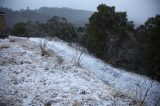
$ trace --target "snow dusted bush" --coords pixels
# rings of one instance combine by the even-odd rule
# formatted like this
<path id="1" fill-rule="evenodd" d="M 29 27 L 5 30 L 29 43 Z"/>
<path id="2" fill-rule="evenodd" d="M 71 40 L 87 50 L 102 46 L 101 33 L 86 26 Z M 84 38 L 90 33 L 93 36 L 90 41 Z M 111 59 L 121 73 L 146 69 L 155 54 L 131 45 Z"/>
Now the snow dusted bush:
<path id="1" fill-rule="evenodd" d="M 57 55 L 57 53 L 56 53 L 52 50 L 51 50 L 47 47 L 48 39 L 45 39 L 40 41 L 40 46 L 39 44 L 40 48 L 42 57 L 43 56 L 52 56 L 56 57 L 57 62 L 58 64 L 62 64 L 64 60 L 62 57 Z"/>
<path id="2" fill-rule="evenodd" d="M 0 38 L 0 49 L 6 49 L 10 47 L 9 44 L 8 39 L 4 40 L 1 40 Z"/>
<path id="3" fill-rule="evenodd" d="M 40 41 L 40 46 L 39 44 L 40 48 L 42 57 L 43 56 L 47 55 L 45 56 L 51 56 L 52 55 L 50 50 L 48 49 L 46 45 L 48 41 L 49 40 L 45 39 Z"/>
<path id="4" fill-rule="evenodd" d="M 85 52 L 85 48 L 82 47 L 77 44 L 76 44 L 69 45 L 75 49 L 75 56 L 73 57 L 73 61 L 74 61 L 76 66 L 82 67 L 81 64 L 82 56 Z"/>
<path id="5" fill-rule="evenodd" d="M 7 44 L 3 44 L 5 45 L 0 45 L 0 49 L 10 48 L 9 47 L 9 45 Z"/>
<path id="6" fill-rule="evenodd" d="M 9 42 L 16 42 L 17 38 L 11 37 L 9 37 Z"/>

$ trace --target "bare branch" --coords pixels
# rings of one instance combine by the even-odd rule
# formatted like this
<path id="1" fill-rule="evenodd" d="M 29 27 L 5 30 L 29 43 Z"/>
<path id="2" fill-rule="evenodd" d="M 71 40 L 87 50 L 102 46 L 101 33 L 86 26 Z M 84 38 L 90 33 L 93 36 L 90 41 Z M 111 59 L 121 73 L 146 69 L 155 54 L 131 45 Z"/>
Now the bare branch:
<path id="1" fill-rule="evenodd" d="M 144 97 L 141 103 L 143 104 L 144 103 L 146 98 L 148 95 L 148 93 L 152 87 L 153 83 L 153 80 L 150 85 L 147 89 L 145 93 Z"/>

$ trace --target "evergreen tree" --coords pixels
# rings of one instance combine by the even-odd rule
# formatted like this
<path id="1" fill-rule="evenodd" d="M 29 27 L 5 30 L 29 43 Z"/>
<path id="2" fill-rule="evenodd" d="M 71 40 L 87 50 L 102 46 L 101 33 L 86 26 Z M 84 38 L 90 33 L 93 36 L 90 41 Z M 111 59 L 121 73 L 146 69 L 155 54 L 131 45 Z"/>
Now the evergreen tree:
<path id="1" fill-rule="evenodd" d="M 93 53 L 97 56 L 103 59 L 108 59 L 110 54 L 110 44 L 112 41 L 116 41 L 117 48 L 114 49 L 116 49 L 121 45 L 118 45 L 122 43 L 119 43 L 123 40 L 125 40 L 127 30 L 129 30 L 129 28 L 127 28 L 127 24 L 129 26 L 130 24 L 130 30 L 133 25 L 127 21 L 127 17 L 126 12 L 115 12 L 115 7 L 111 7 L 104 5 L 106 4 L 102 4 L 97 7 L 98 12 L 95 12 L 89 19 L 89 23 L 87 33 L 87 47 L 89 51 Z"/>
<path id="2" fill-rule="evenodd" d="M 149 74 L 153 76 L 158 76 L 160 80 L 160 15 L 157 15 L 153 18 L 149 18 L 145 23 L 146 36 L 148 37 L 149 41 L 148 55 L 147 59 L 148 57 L 148 69 L 151 70 Z"/>

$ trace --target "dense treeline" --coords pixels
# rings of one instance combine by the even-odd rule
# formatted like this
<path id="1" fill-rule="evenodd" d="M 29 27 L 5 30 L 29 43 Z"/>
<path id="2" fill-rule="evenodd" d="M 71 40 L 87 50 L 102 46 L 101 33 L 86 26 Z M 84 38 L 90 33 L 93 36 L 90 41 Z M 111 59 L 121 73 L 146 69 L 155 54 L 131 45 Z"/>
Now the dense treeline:
<path id="1" fill-rule="evenodd" d="M 39 21 L 41 23 L 45 23 L 54 16 L 64 17 L 68 19 L 68 23 L 69 22 L 75 25 L 76 26 L 84 26 L 87 22 L 88 24 L 88 19 L 92 14 L 93 12 L 90 11 L 78 10 L 67 8 L 57 8 L 51 7 L 53 8 L 46 7 L 42 7 L 38 9 L 33 10 L 29 9 L 29 7 L 25 9 L 18 10 L 14 10 L 6 8 L 0 7 L 0 11 L 2 11 L 6 13 L 6 20 L 8 27 L 13 28 L 11 27 L 17 23 L 22 22 L 26 22 L 30 21 L 34 22 Z"/>
<path id="2" fill-rule="evenodd" d="M 109 7 L 103 4 L 97 7 L 98 11 L 93 14 L 89 19 L 89 24 L 87 30 L 87 47 L 90 52 L 94 54 L 98 57 L 115 66 L 116 66 L 128 69 L 141 74 L 144 74 L 151 77 L 156 79 L 160 79 L 160 15 L 158 15 L 154 18 L 150 18 L 146 21 L 145 25 L 142 25 L 135 30 L 134 26 L 132 21 L 128 21 L 127 17 L 126 12 L 115 12 L 115 7 Z"/>
<path id="3" fill-rule="evenodd" d="M 82 27 L 76 27 L 70 23 L 68 23 L 67 19 L 63 17 L 54 16 L 54 17 L 50 19 L 45 23 L 41 23 L 37 21 L 35 22 L 27 21 L 29 22 L 21 22 L 14 25 L 11 32 L 13 34 L 11 35 L 26 37 L 58 37 L 60 39 L 64 40 L 68 42 L 78 42 L 82 44 L 84 44 L 84 38 L 83 40 L 85 34 L 84 33 L 85 29 Z"/>
<path id="4" fill-rule="evenodd" d="M 146 21 L 144 25 L 142 25 L 135 29 L 134 26 L 133 21 L 128 21 L 126 12 L 116 12 L 114 7 L 110 7 L 102 4 L 97 7 L 98 11 L 93 14 L 89 19 L 89 24 L 87 24 L 85 28 L 81 27 L 76 27 L 68 22 L 66 18 L 55 16 L 47 21 L 46 23 L 42 23 L 37 21 L 33 22 L 29 21 L 24 23 L 19 23 L 15 24 L 12 30 L 12 35 L 22 36 L 26 36 L 31 37 L 29 36 L 48 37 L 57 37 L 68 42 L 77 42 L 84 46 L 88 49 L 90 53 L 94 54 L 96 57 L 100 58 L 108 63 L 112 64 L 114 66 L 124 68 L 140 74 L 146 75 L 150 77 L 155 79 L 160 80 L 160 15 L 150 18 Z"/>
<path id="5" fill-rule="evenodd" d="M 157 75 L 157 79 L 159 79 L 160 81 L 160 15 L 155 15 L 157 16 L 148 19 L 145 23 L 145 24 L 140 26 L 137 30 L 138 35 L 144 37 L 140 40 L 144 40 L 145 41 L 144 44 L 142 42 L 141 45 L 147 46 L 145 48 L 145 50 L 143 54 L 145 54 L 145 66 L 148 71 L 148 75 L 151 75 L 156 77 Z"/>

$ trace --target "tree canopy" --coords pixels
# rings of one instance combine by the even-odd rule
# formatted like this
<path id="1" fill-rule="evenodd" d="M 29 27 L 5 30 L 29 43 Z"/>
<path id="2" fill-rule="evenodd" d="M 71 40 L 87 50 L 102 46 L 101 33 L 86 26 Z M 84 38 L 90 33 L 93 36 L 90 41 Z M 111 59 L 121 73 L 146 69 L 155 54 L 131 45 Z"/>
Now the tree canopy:
<path id="1" fill-rule="evenodd" d="M 87 46 L 89 50 L 97 56 L 102 58 L 106 58 L 107 59 L 109 55 L 109 51 L 110 47 L 108 43 L 114 41 L 116 41 L 117 45 L 122 39 L 125 39 L 125 33 L 128 31 L 125 31 L 130 29 L 126 26 L 133 23 L 129 23 L 128 21 L 126 12 L 115 12 L 115 7 L 111 7 L 104 5 L 106 4 L 102 4 L 97 7 L 97 9 L 98 11 L 93 14 L 89 19 L 89 22 L 87 34 Z M 130 25 L 131 29 L 133 29 L 133 26 L 135 25 Z M 111 34 L 113 34 L 116 36 L 111 36 Z"/>

